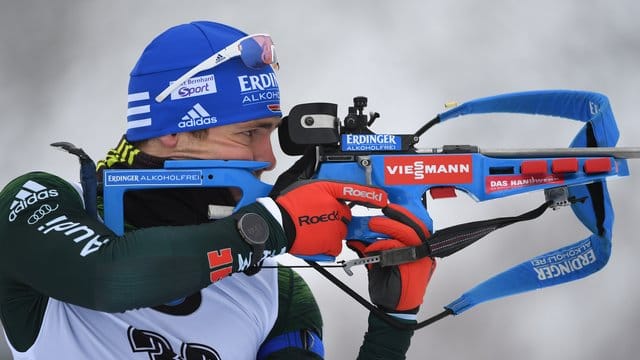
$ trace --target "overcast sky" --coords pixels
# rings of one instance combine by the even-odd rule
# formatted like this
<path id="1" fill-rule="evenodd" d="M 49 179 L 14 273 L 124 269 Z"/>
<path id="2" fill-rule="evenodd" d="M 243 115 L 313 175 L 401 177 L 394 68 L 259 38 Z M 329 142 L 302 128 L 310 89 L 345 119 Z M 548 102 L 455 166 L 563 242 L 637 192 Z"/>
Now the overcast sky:
<path id="1" fill-rule="evenodd" d="M 146 44 L 166 27 L 198 19 L 224 22 L 250 32 L 268 32 L 275 38 L 281 69 L 278 75 L 284 112 L 297 103 L 313 101 L 338 102 L 342 116 L 355 95 L 369 96 L 369 110 L 382 113 L 375 130 L 411 133 L 443 109 L 444 103 L 515 91 L 558 88 L 597 91 L 609 96 L 621 133 L 620 146 L 640 146 L 640 127 L 636 109 L 640 92 L 640 2 L 632 0 L 444 1 L 341 1 L 337 0 L 287 1 L 191 1 L 3 0 L 0 12 L 0 103 L 3 113 L 0 149 L 3 156 L 0 185 L 29 170 L 46 170 L 75 181 L 78 169 L 75 159 L 48 146 L 53 141 L 71 141 L 99 160 L 124 132 L 128 73 Z M 449 318 L 415 333 L 408 359 L 632 359 L 639 352 L 640 296 L 637 225 L 639 176 L 616 180 L 609 186 L 617 213 L 611 262 L 600 272 L 582 281 L 483 304 L 455 318 Z M 424 319 L 485 278 L 541 253 L 584 238 L 588 234 L 566 208 L 531 222 L 502 230 L 462 252 L 440 262 L 420 315 Z M 573 123 L 501 116 L 466 119 L 437 127 L 424 137 L 419 146 L 433 147 L 445 144 L 475 144 L 487 147 L 567 146 L 578 128 Z M 367 312 L 311 270 L 300 270 L 311 284 L 324 312 L 327 359 L 355 358 L 366 324 Z M 436 227 L 492 217 L 516 215 L 537 206 L 544 200 L 541 193 L 477 204 L 462 194 L 456 199 L 435 201 L 429 204 Z M 343 278 L 366 295 L 364 269 L 351 278 Z M 281 154 L 276 173 L 285 169 L 294 160 Z M 10 358 L 1 344 L 0 359 Z M 631 170 L 640 169 L 640 161 L 631 162 Z"/>

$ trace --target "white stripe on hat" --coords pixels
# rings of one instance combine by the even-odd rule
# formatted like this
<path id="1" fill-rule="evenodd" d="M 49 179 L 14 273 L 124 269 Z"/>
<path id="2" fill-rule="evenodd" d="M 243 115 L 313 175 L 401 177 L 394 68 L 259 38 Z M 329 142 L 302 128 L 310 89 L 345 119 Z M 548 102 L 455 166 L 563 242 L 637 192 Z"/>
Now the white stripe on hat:
<path id="1" fill-rule="evenodd" d="M 136 101 L 147 100 L 149 99 L 149 92 L 142 92 L 138 93 L 128 94 L 128 102 L 132 102 Z"/>
<path id="2" fill-rule="evenodd" d="M 142 114 L 151 112 L 150 111 L 150 105 L 143 105 L 145 106 L 140 106 L 132 107 L 128 108 L 127 112 L 127 116 Z"/>
<path id="3" fill-rule="evenodd" d="M 131 129 L 149 126 L 153 125 L 152 124 L 152 119 L 150 118 L 145 118 L 147 119 L 142 119 L 138 120 L 130 121 L 127 122 L 127 130 Z"/>

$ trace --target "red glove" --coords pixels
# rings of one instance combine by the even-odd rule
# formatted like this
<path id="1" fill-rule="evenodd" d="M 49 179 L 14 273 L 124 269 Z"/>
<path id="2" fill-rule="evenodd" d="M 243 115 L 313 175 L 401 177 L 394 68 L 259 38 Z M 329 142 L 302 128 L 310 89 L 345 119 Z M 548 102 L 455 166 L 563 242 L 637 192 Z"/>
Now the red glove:
<path id="1" fill-rule="evenodd" d="M 415 261 L 393 266 L 382 267 L 376 263 L 368 265 L 369 291 L 371 301 L 387 312 L 405 312 L 416 313 L 423 301 L 427 285 L 436 266 L 436 261 L 428 256 Z M 361 256 L 367 256 L 385 250 L 419 245 L 426 241 L 429 235 L 429 231 L 424 224 L 406 209 L 398 205 L 390 204 L 382 212 L 388 217 L 373 217 L 369 223 L 370 230 L 388 235 L 389 239 L 379 240 L 369 245 L 354 240 L 348 241 L 347 245 Z"/>
<path id="2" fill-rule="evenodd" d="M 275 200 L 282 210 L 284 230 L 291 244 L 289 253 L 296 255 L 325 255 L 336 256 L 342 251 L 342 244 L 347 232 L 347 225 L 351 218 L 351 210 L 343 201 L 350 201 L 364 206 L 382 208 L 388 205 L 388 200 L 386 192 L 379 188 L 350 183 L 345 183 L 329 181 L 300 181 L 286 188 Z"/>

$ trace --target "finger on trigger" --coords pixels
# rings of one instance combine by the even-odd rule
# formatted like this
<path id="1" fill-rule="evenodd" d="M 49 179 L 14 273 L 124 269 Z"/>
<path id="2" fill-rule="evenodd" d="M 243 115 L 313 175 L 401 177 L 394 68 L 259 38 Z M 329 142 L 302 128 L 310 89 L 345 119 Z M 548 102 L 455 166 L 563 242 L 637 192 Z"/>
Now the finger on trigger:
<path id="1" fill-rule="evenodd" d="M 408 210 L 400 206 L 395 206 L 391 203 L 390 205 L 382 209 L 383 214 L 392 219 L 411 227 L 420 238 L 422 242 L 426 242 L 430 234 L 425 224 L 421 221 L 416 219 L 414 215 L 408 212 Z"/>
<path id="2" fill-rule="evenodd" d="M 372 231 L 381 233 L 387 235 L 389 238 L 396 239 L 407 245 L 413 246 L 422 244 L 421 238 L 413 228 L 396 220 L 380 216 L 372 217 L 369 222 L 369 227 Z"/>

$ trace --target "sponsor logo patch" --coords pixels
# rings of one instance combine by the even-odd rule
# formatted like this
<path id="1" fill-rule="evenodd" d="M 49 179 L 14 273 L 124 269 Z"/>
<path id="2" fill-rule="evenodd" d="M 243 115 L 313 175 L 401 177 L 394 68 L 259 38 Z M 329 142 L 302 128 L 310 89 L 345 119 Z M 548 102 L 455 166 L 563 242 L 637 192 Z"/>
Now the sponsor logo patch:
<path id="1" fill-rule="evenodd" d="M 387 151 L 402 150 L 401 137 L 396 135 L 384 134 L 344 134 L 342 136 L 341 147 L 343 151 Z"/>
<path id="2" fill-rule="evenodd" d="M 195 127 L 199 127 L 205 125 L 212 125 L 217 123 L 217 119 L 209 114 L 199 103 L 197 103 L 188 111 L 186 115 L 182 117 L 180 122 L 178 123 L 178 127 L 182 129 L 186 129 Z"/>
<path id="3" fill-rule="evenodd" d="M 182 84 L 175 90 L 171 94 L 171 100 L 176 100 L 199 96 L 216 93 L 217 91 L 215 76 L 212 74 L 208 75 L 195 77 L 189 79 Z"/>
<path id="4" fill-rule="evenodd" d="M 543 281 L 566 276 L 574 276 L 573 273 L 578 272 L 596 262 L 597 258 L 595 252 L 589 242 L 584 242 L 575 246 L 550 254 L 545 255 L 531 260 L 531 264 L 537 275 L 538 280 Z"/>
<path id="5" fill-rule="evenodd" d="M 32 213 L 32 215 L 28 218 L 27 222 L 29 225 L 33 225 L 40 221 L 43 218 L 49 214 L 54 212 L 59 208 L 59 204 L 56 204 L 52 206 L 49 204 L 42 204 L 36 211 Z"/>
<path id="6" fill-rule="evenodd" d="M 11 222 L 15 221 L 20 213 L 29 207 L 41 201 L 56 197 L 59 195 L 57 189 L 49 189 L 34 181 L 28 180 L 22 187 L 15 197 L 14 200 L 10 206 L 10 213 L 8 219 Z"/>
<path id="7" fill-rule="evenodd" d="M 322 223 L 339 220 L 338 211 L 333 211 L 333 212 L 325 214 L 309 216 L 310 215 L 305 215 L 298 217 L 298 225 L 300 226 L 317 224 L 318 223 Z"/>
<path id="8" fill-rule="evenodd" d="M 473 179 L 472 155 L 431 155 L 429 156 L 392 156 L 384 158 L 384 178 L 385 184 L 392 185 L 415 184 L 459 184 L 472 183 Z"/>
<path id="9" fill-rule="evenodd" d="M 106 170 L 104 178 L 104 187 L 119 186 L 128 186 L 137 185 L 141 186 L 154 185 L 202 185 L 202 170 Z"/>
<path id="10" fill-rule="evenodd" d="M 369 200 L 382 201 L 383 195 L 384 194 L 380 192 L 370 191 L 364 191 L 352 188 L 352 187 L 347 186 L 343 188 L 343 195 L 348 195 L 352 197 L 358 197 Z"/>
<path id="11" fill-rule="evenodd" d="M 491 193 L 499 191 L 504 191 L 517 189 L 534 186 L 549 184 L 560 184 L 564 182 L 564 178 L 560 175 L 554 174 L 546 174 L 544 175 L 503 175 L 487 176 L 485 180 L 485 189 L 486 193 Z"/>
<path id="12" fill-rule="evenodd" d="M 69 237 L 76 243 L 86 242 L 80 253 L 80 256 L 84 257 L 100 249 L 101 246 L 109 242 L 108 238 L 101 239 L 100 234 L 96 234 L 94 230 L 87 226 L 78 222 L 69 221 L 69 220 L 65 215 L 61 215 L 38 227 L 37 230 L 45 234 L 52 232 L 60 232 Z"/>
<path id="13" fill-rule="evenodd" d="M 269 73 L 267 74 L 237 76 L 240 88 L 243 106 L 261 103 L 279 101 L 280 96 L 277 79 L 274 73 Z M 269 107 L 268 109 L 272 111 L 279 111 L 279 104 L 277 109 Z"/>

